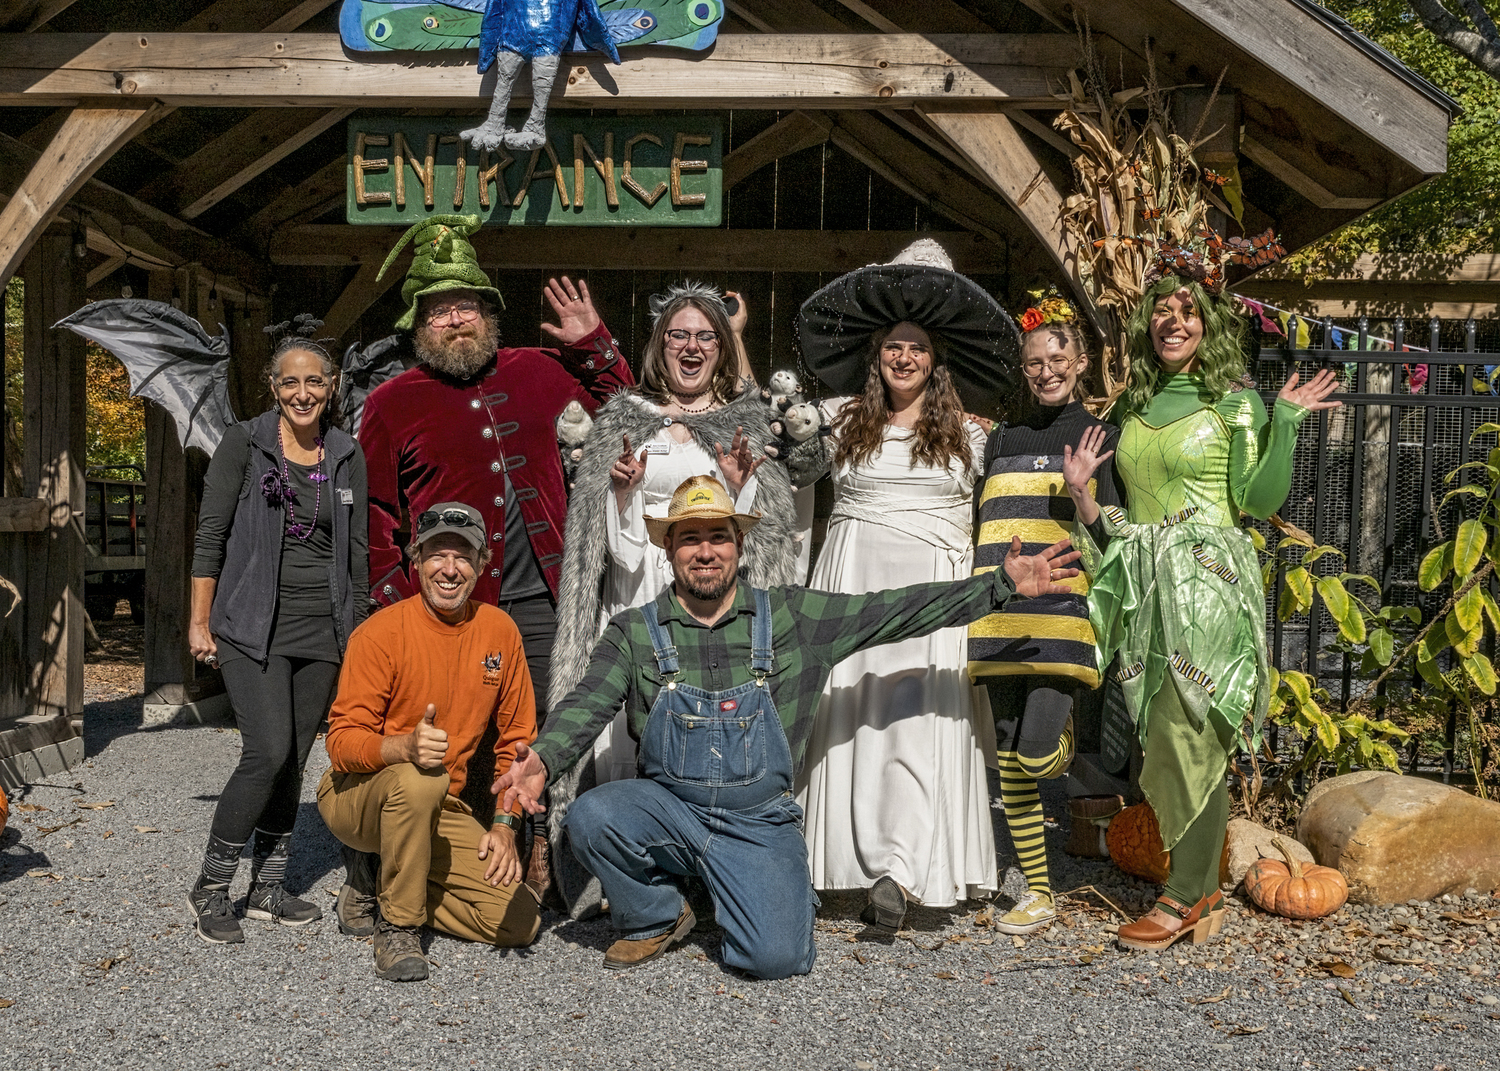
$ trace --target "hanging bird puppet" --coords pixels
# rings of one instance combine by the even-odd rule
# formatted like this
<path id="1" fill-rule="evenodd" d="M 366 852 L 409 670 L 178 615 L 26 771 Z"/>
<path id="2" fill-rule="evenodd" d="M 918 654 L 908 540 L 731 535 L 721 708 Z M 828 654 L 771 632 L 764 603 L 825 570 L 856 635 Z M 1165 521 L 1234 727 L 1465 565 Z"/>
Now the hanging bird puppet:
<path id="1" fill-rule="evenodd" d="M 478 48 L 480 73 L 496 67 L 497 81 L 488 116 L 482 124 L 460 134 L 477 149 L 539 149 L 545 142 L 545 112 L 563 52 L 597 52 L 619 64 L 618 46 L 649 45 L 701 50 L 712 46 L 724 13 L 722 0 L 441 0 L 419 3 L 408 0 L 345 0 L 340 13 L 340 33 L 346 47 L 358 51 L 419 51 Z M 506 115 L 522 66 L 530 59 L 532 66 L 532 108 L 519 131 L 506 126 Z"/>

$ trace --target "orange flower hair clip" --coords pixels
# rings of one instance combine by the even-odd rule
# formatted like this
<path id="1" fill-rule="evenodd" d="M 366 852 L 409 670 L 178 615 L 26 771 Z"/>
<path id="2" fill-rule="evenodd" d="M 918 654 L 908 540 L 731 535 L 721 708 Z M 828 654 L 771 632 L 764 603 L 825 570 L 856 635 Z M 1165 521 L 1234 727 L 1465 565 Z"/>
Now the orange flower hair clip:
<path id="1" fill-rule="evenodd" d="M 1023 334 L 1028 333 L 1048 323 L 1070 323 L 1076 321 L 1077 314 L 1072 305 L 1054 293 L 1050 296 L 1039 300 L 1022 314 L 1019 325 Z M 1041 297 L 1034 293 L 1033 297 Z"/>

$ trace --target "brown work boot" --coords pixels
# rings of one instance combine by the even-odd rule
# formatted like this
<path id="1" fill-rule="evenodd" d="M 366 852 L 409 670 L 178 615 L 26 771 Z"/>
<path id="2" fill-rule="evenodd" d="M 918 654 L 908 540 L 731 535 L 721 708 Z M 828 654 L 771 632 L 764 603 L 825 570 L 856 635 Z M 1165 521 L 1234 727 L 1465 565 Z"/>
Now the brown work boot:
<path id="1" fill-rule="evenodd" d="M 420 927 L 400 927 L 388 922 L 382 917 L 377 917 L 373 941 L 376 976 L 389 981 L 412 981 L 426 979 L 429 975 L 429 963 L 422 951 L 420 940 Z"/>
<path id="2" fill-rule="evenodd" d="M 340 931 L 345 934 L 360 937 L 371 936 L 375 931 L 377 909 L 377 894 L 380 859 L 378 854 L 361 852 L 346 845 L 341 848 L 346 870 L 346 879 L 337 896 L 335 914 Z"/>
<path id="3" fill-rule="evenodd" d="M 553 883 L 550 865 L 550 850 L 548 841 L 545 836 L 538 834 L 533 836 L 532 846 L 524 879 L 524 883 L 535 896 L 539 904 L 544 900 Z"/>
<path id="4" fill-rule="evenodd" d="M 638 966 L 661 956 L 673 944 L 680 940 L 692 930 L 696 923 L 696 917 L 685 901 L 682 911 L 673 928 L 661 934 L 646 938 L 617 940 L 607 951 L 604 958 L 604 967 L 611 969 L 624 969 Z"/>

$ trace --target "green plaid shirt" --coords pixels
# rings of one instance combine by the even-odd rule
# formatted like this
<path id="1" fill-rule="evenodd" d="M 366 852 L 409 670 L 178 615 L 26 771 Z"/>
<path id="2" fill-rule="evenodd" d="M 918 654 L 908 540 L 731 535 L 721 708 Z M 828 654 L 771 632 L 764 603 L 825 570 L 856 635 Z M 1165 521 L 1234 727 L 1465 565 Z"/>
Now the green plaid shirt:
<path id="1" fill-rule="evenodd" d="M 796 767 L 801 766 L 815 713 L 833 665 L 859 650 L 966 624 L 997 610 L 1015 593 L 1002 568 L 960 581 L 930 583 L 857 595 L 837 594 L 794 587 L 770 589 L 775 658 L 768 682 Z M 664 677 L 658 672 L 644 615 L 636 608 L 614 616 L 599 640 L 583 680 L 547 717 L 544 730 L 532 748 L 547 766 L 550 783 L 576 763 L 622 707 L 627 711 L 631 736 L 639 740 Z M 740 583 L 730 609 L 712 627 L 700 623 L 683 610 L 669 587 L 656 598 L 657 615 L 678 649 L 681 683 L 708 691 L 722 691 L 750 681 L 751 621 L 756 608 L 748 585 Z"/>

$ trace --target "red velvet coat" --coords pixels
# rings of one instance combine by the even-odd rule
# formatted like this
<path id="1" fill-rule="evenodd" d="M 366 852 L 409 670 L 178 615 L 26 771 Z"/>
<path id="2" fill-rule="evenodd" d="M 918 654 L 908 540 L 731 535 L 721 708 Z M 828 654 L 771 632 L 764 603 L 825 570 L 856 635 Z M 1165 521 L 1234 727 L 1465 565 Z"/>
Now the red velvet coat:
<path id="1" fill-rule="evenodd" d="M 634 384 L 629 367 L 602 322 L 593 332 L 561 350 L 534 348 L 500 349 L 491 370 L 464 384 L 440 378 L 421 365 L 377 387 L 368 397 L 359 437 L 368 466 L 371 597 L 386 606 L 419 590 L 393 534 L 404 528 L 403 513 L 413 518 L 437 502 L 465 502 L 484 514 L 494 558 L 482 573 L 471 598 L 490 605 L 499 602 L 504 552 L 504 476 L 508 470 L 535 554 L 554 599 L 558 588 L 567 500 L 554 421 L 569 401 L 578 400 L 590 414 L 616 390 Z"/>

